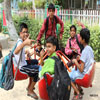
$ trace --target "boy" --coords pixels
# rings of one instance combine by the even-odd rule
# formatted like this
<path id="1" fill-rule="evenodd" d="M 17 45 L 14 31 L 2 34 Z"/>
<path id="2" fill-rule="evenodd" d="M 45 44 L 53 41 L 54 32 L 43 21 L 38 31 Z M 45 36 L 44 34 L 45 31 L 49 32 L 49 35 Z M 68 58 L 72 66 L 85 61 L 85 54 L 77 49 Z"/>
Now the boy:
<path id="1" fill-rule="evenodd" d="M 53 36 L 57 37 L 56 34 L 56 24 L 59 23 L 61 27 L 60 34 L 60 39 L 62 39 L 62 37 L 64 30 L 64 25 L 62 21 L 59 17 L 54 15 L 55 13 L 55 7 L 51 2 L 48 7 L 48 11 L 49 15 L 48 20 L 48 25 L 46 25 L 47 19 L 45 19 L 41 29 L 38 35 L 37 40 L 37 41 L 42 39 L 41 38 L 43 35 L 45 31 L 45 36 L 46 34 L 45 38 L 46 40 L 49 36 Z"/>
<path id="2" fill-rule="evenodd" d="M 32 60 L 30 64 L 29 65 L 28 61 L 25 60 L 25 46 L 30 46 L 33 44 L 31 43 L 35 41 L 28 38 L 30 37 L 26 37 L 28 36 L 28 28 L 26 24 L 24 23 L 23 22 L 20 26 L 20 30 L 19 35 L 20 37 L 17 42 L 17 46 L 14 52 L 14 56 L 17 63 L 17 66 L 21 55 L 22 57 L 20 61 L 19 67 L 20 71 L 24 72 L 24 73 L 28 74 L 29 78 L 29 84 L 27 90 L 28 91 L 27 95 L 33 97 L 34 99 L 38 99 L 38 97 L 34 91 L 33 90 L 36 83 L 38 79 L 38 73 L 34 73 L 34 74 L 30 71 L 33 70 L 34 70 L 34 66 L 31 65 L 35 65 L 39 63 L 38 62 L 37 60 Z"/>
<path id="3" fill-rule="evenodd" d="M 90 31 L 89 30 L 85 28 L 86 29 L 82 29 L 80 32 L 80 42 L 84 47 L 84 48 L 81 55 L 80 59 L 81 61 L 81 66 L 76 59 L 73 59 L 72 62 L 75 63 L 76 67 L 77 65 L 77 69 L 76 71 L 73 67 L 72 72 L 69 73 L 70 77 L 72 81 L 72 85 L 75 90 L 75 87 L 73 83 L 73 81 L 74 83 L 76 79 L 79 78 L 83 78 L 86 73 L 88 72 L 90 67 L 93 62 L 94 64 L 94 56 L 92 48 L 88 45 L 90 37 Z M 82 88 L 80 86 L 78 90 L 77 88 L 76 91 L 77 95 L 73 97 L 75 98 L 72 99 L 76 100 L 77 97 L 77 99 L 81 98 L 80 91 L 81 90 L 82 92 Z"/>
<path id="4" fill-rule="evenodd" d="M 74 55 L 79 54 L 81 54 L 81 50 L 79 44 L 80 46 L 80 35 L 78 34 L 77 36 L 76 33 L 77 30 L 75 25 L 72 25 L 70 28 L 70 36 L 71 36 L 67 41 L 66 47 L 65 50 L 65 54 L 70 58 L 68 59 L 72 59 Z M 82 23 L 78 21 L 78 23 L 77 24 L 82 27 L 82 29 L 86 27 L 82 24 Z M 78 42 L 77 43 L 77 41 L 78 41 Z"/>
<path id="5" fill-rule="evenodd" d="M 53 37 L 55 36 L 51 36 L 47 39 L 46 43 L 46 47 L 47 53 L 49 57 L 45 60 L 45 64 L 43 61 L 42 56 L 43 58 L 43 53 L 40 53 L 41 59 L 41 65 L 43 65 L 41 72 L 41 76 L 43 76 L 45 72 L 48 72 L 50 74 L 54 74 L 54 72 L 55 60 L 50 57 L 56 56 L 57 58 L 56 51 L 58 49 L 57 46 L 57 38 Z"/>

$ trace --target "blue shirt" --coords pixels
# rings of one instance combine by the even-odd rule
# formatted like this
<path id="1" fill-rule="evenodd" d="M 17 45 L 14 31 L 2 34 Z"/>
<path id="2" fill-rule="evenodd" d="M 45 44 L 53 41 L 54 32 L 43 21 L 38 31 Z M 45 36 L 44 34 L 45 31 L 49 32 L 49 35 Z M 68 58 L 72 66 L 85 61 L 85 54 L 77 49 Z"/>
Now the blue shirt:
<path id="1" fill-rule="evenodd" d="M 83 74 L 86 74 L 88 72 L 91 65 L 94 61 L 94 56 L 93 51 L 91 47 L 87 45 L 83 50 L 81 55 L 80 60 L 84 62 L 85 63 L 84 68 Z"/>

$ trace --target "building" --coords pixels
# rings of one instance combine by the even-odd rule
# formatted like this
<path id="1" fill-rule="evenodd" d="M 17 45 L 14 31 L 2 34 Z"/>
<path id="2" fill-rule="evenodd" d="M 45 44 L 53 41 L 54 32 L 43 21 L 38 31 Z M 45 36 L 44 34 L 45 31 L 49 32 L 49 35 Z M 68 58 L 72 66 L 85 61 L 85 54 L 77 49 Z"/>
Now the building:
<path id="1" fill-rule="evenodd" d="M 92 10 L 100 9 L 100 0 L 64 0 L 64 3 L 62 0 L 62 2 L 64 6 L 64 8 L 69 9 L 94 9 Z M 65 3 L 66 2 L 68 3 Z"/>

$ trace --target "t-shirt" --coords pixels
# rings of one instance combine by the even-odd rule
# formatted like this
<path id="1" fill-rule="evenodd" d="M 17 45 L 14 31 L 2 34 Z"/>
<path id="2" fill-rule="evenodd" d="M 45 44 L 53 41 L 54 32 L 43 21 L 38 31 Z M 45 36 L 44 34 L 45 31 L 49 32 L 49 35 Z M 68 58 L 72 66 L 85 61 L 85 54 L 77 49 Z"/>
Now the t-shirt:
<path id="1" fill-rule="evenodd" d="M 45 75 L 43 74 L 47 72 L 51 74 L 54 74 L 54 72 L 55 60 L 50 57 L 56 56 L 57 57 L 56 53 L 53 53 L 52 55 L 48 57 L 49 58 L 45 60 L 44 65 L 42 68 L 41 72 L 41 76 Z"/>
<path id="2" fill-rule="evenodd" d="M 94 56 L 93 51 L 91 47 L 87 45 L 83 50 L 81 55 L 80 60 L 84 62 L 85 64 L 83 74 L 86 74 L 88 72 L 91 65 L 94 61 Z"/>
<path id="3" fill-rule="evenodd" d="M 27 63 L 25 59 L 25 48 L 23 47 L 22 55 L 22 59 L 20 60 L 19 69 L 23 66 L 27 65 Z M 21 51 L 17 54 L 14 53 L 14 56 L 17 64 L 18 66 L 18 62 L 20 57 Z M 17 47 L 23 43 L 22 39 L 19 38 L 17 41 Z M 17 67 L 16 65 L 15 67 Z"/>

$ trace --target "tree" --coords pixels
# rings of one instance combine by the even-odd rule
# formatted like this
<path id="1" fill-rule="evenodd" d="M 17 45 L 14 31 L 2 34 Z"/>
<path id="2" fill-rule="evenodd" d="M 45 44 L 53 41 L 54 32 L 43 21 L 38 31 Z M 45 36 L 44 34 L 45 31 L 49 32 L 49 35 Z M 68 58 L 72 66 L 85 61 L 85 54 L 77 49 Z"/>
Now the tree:
<path id="1" fill-rule="evenodd" d="M 0 4 L 1 3 L 5 0 L 0 0 Z"/>
<path id="2" fill-rule="evenodd" d="M 7 26 L 9 33 L 11 41 L 12 40 L 17 40 L 18 37 L 17 32 L 12 19 L 11 10 L 11 0 L 4 0 L 4 9 L 6 18 Z"/>

